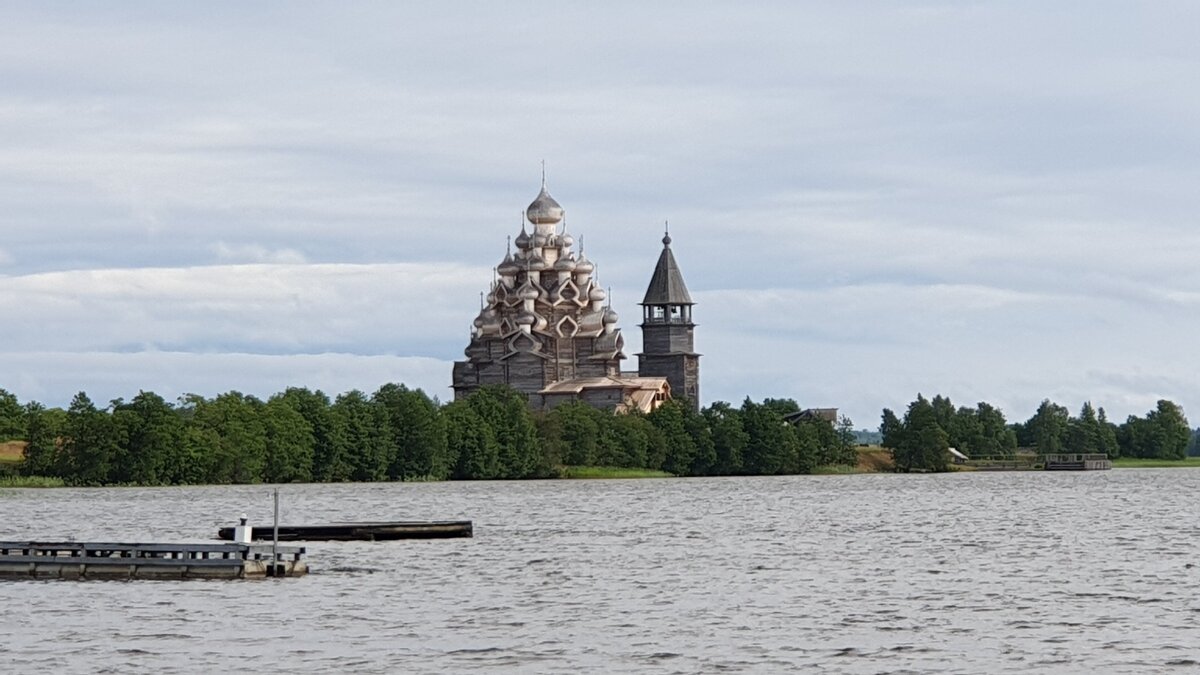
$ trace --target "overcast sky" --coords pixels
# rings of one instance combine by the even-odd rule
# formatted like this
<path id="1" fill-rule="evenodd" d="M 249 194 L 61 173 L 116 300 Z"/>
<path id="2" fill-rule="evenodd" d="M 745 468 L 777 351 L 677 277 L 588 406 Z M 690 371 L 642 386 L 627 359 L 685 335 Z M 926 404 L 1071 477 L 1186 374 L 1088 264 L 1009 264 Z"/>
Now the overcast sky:
<path id="1" fill-rule="evenodd" d="M 399 380 L 447 400 L 452 362 L 461 357 L 480 298 L 547 164 L 549 186 L 613 295 L 634 370 L 640 345 L 639 308 L 669 218 L 675 253 L 696 303 L 703 401 L 790 396 L 806 406 L 838 406 L 860 427 L 877 427 L 881 407 L 903 408 L 917 393 L 949 395 L 958 405 L 989 401 L 1021 421 L 1047 396 L 1073 410 L 1089 399 L 1119 420 L 1172 398 L 1200 421 L 1200 189 L 1200 6 L 1192 2 L 837 2 L 802 3 L 483 3 L 3 3 L 0 17 L 0 386 L 27 400 L 63 406 L 81 389 L 100 402 L 150 389 L 171 399 L 189 391 L 210 396 L 234 389 L 264 397 L 292 384 L 338 393 Z"/>

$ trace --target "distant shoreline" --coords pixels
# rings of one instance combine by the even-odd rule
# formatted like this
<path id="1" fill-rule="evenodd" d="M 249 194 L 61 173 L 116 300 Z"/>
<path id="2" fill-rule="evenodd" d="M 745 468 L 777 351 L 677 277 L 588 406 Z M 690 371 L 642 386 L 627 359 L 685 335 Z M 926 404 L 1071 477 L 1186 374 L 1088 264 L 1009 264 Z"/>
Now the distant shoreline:
<path id="1" fill-rule="evenodd" d="M 43 488 L 70 487 L 60 478 L 40 476 L 25 476 L 15 475 L 23 460 L 19 451 L 25 446 L 23 441 L 10 441 L 0 444 L 0 488 Z M 650 478 L 675 478 L 676 476 L 666 472 L 643 469 L 595 466 L 563 466 L 559 476 L 548 480 L 620 480 Z M 878 446 L 859 446 L 858 450 L 858 463 L 855 467 L 839 466 L 817 467 L 811 475 L 836 475 L 893 473 L 894 469 L 890 451 Z M 1200 468 L 1200 457 L 1189 457 L 1182 460 L 1171 460 L 1128 458 L 1113 459 L 1113 469 L 1171 468 L 1176 469 Z M 211 484 L 187 484 L 180 485 L 145 486 L 137 485 L 112 485 L 104 487 L 192 487 Z M 979 470 L 969 466 L 951 465 L 951 472 L 974 472 Z M 4 468 L 13 469 L 14 475 L 3 475 Z"/>

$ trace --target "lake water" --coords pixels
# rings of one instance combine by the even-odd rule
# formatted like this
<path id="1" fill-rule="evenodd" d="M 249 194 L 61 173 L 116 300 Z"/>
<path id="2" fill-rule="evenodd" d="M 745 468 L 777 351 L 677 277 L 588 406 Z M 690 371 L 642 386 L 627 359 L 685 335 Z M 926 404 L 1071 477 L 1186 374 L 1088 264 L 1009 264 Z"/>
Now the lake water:
<path id="1" fill-rule="evenodd" d="M 474 540 L 308 543 L 309 577 L 250 581 L 122 582 L 0 581 L 0 672 L 430 672 L 777 672 L 806 669 L 851 673 L 1154 672 L 1200 665 L 1200 553 L 1197 519 L 1200 471 L 1147 469 L 1078 473 L 967 473 L 923 476 L 871 475 L 809 477 L 284 486 L 281 492 L 284 523 L 313 523 L 345 520 L 472 519 Z M 258 523 L 270 523 L 271 489 L 261 486 L 187 488 L 0 490 L 0 539 L 206 541 L 245 510 Z"/>

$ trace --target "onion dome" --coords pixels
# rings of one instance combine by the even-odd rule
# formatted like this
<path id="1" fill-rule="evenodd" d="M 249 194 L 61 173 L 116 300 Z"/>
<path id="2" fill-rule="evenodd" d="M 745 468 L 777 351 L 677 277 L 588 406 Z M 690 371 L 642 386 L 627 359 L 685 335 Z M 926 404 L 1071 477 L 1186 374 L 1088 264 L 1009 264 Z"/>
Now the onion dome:
<path id="1" fill-rule="evenodd" d="M 524 285 L 517 294 L 523 300 L 536 300 L 539 295 L 538 290 L 531 285 Z"/>
<path id="2" fill-rule="evenodd" d="M 520 265 L 514 261 L 511 255 L 506 255 L 504 260 L 497 268 L 498 274 L 505 276 L 513 276 L 519 273 L 520 269 Z"/>
<path id="3" fill-rule="evenodd" d="M 573 246 L 576 240 L 568 233 L 564 232 L 559 238 L 561 245 L 565 248 L 569 248 Z"/>
<path id="4" fill-rule="evenodd" d="M 518 248 L 523 250 L 529 248 L 530 238 L 523 226 L 521 233 L 514 239 L 514 243 Z"/>
<path id="5" fill-rule="evenodd" d="M 595 267 L 594 263 L 587 259 L 586 256 L 581 253 L 576 263 L 576 271 L 579 272 L 590 273 L 594 271 Z"/>
<path id="6" fill-rule="evenodd" d="M 526 210 L 526 216 L 531 223 L 538 224 L 555 224 L 562 220 L 564 215 L 564 209 L 549 195 L 543 179 L 542 187 L 538 195 Z"/>
<path id="7" fill-rule="evenodd" d="M 601 302 L 605 300 L 607 296 L 606 292 L 598 286 L 593 286 L 589 293 L 589 300 L 594 301 Z"/>
<path id="8" fill-rule="evenodd" d="M 532 255 L 527 262 L 527 269 L 531 271 L 541 271 L 547 269 L 548 266 L 545 260 L 539 255 Z"/>
<path id="9" fill-rule="evenodd" d="M 526 326 L 533 326 L 537 321 L 537 317 L 534 313 L 527 311 L 522 311 L 517 317 L 515 321 L 517 325 Z"/>
<path id="10" fill-rule="evenodd" d="M 557 271 L 563 271 L 572 272 L 576 270 L 576 261 L 570 257 L 561 257 L 555 262 L 554 269 Z"/>
<path id="11" fill-rule="evenodd" d="M 619 315 L 610 306 L 605 309 L 603 316 L 603 323 L 607 325 L 618 323 Z"/>
<path id="12" fill-rule="evenodd" d="M 477 329 L 482 327 L 486 322 L 482 311 L 478 316 L 474 319 L 473 324 Z"/>

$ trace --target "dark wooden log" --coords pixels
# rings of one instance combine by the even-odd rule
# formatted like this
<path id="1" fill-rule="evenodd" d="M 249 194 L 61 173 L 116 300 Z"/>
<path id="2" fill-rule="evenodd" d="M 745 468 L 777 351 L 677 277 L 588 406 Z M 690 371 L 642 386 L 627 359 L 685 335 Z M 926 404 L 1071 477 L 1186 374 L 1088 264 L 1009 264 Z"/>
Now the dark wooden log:
<path id="1" fill-rule="evenodd" d="M 328 541 L 426 539 L 468 538 L 473 536 L 473 525 L 471 521 L 434 521 L 430 522 L 373 522 L 339 523 L 316 525 L 279 525 L 279 541 Z M 272 526 L 252 527 L 251 535 L 254 540 L 271 540 L 273 532 Z M 234 526 L 218 529 L 218 539 L 232 540 L 234 536 Z"/>

